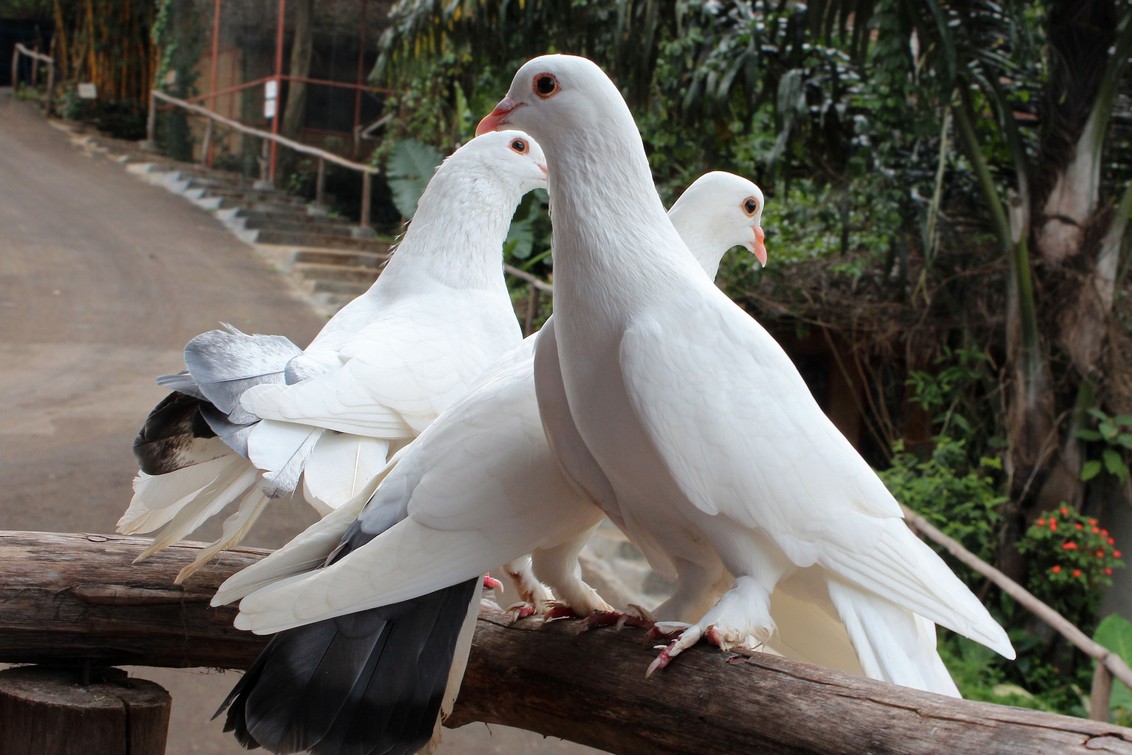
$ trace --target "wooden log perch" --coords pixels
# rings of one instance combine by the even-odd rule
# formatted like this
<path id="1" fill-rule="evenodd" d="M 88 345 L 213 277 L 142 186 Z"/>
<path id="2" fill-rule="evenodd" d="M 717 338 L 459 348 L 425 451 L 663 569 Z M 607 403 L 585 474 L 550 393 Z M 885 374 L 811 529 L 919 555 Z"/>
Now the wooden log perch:
<path id="1" fill-rule="evenodd" d="M 638 629 L 580 631 L 577 621 L 508 624 L 502 612 L 481 613 L 463 689 L 448 727 L 479 721 L 520 727 L 619 753 L 700 752 L 726 753 L 781 752 L 1102 752 L 1132 753 L 1132 729 L 1076 718 L 933 695 L 758 653 L 749 657 L 701 646 L 686 652 L 667 669 L 646 680 L 643 672 L 655 654 Z M 177 545 L 136 566 L 130 563 L 149 541 L 119 536 L 0 532 L 0 662 L 96 661 L 140 665 L 246 668 L 266 639 L 232 629 L 233 608 L 209 609 L 210 592 L 229 574 L 261 557 L 264 552 L 245 548 L 227 554 L 178 587 L 171 580 L 199 546 Z"/>

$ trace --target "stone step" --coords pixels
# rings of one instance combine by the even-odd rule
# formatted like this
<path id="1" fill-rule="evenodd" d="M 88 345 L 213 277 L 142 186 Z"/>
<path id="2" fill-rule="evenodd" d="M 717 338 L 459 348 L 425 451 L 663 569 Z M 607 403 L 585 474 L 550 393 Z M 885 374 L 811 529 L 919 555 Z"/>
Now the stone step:
<path id="1" fill-rule="evenodd" d="M 315 233 L 293 232 L 282 232 L 271 229 L 253 229 L 239 232 L 239 235 L 252 243 L 282 245 L 297 247 L 309 247 L 341 250 L 381 252 L 387 247 L 387 243 L 376 238 L 356 238 L 349 236 L 323 235 Z"/>
<path id="2" fill-rule="evenodd" d="M 326 249 L 296 249 L 291 256 L 291 268 L 299 264 L 306 264 L 361 268 L 372 270 L 379 270 L 389 258 L 389 251 L 345 251 Z"/>
<path id="3" fill-rule="evenodd" d="M 340 265 L 302 262 L 293 264 L 291 273 L 313 284 L 312 288 L 317 291 L 343 291 L 342 287 L 336 284 L 346 284 L 361 286 L 359 293 L 367 289 L 377 279 L 379 271 L 373 268 L 363 267 L 345 267 Z M 330 288 L 320 288 L 319 286 L 330 282 L 335 285 Z"/>
<path id="4" fill-rule="evenodd" d="M 217 213 L 226 222 L 232 222 L 247 230 L 269 229 L 286 232 L 298 232 L 353 237 L 356 227 L 345 219 L 314 216 L 304 213 L 272 211 L 262 211 L 248 212 L 244 210 L 239 210 L 228 215 L 226 210 Z"/>

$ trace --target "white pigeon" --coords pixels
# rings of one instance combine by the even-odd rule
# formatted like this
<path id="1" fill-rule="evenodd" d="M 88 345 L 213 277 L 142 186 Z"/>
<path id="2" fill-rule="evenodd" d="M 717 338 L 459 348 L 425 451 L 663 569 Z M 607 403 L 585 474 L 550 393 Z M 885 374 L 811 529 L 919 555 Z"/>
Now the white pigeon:
<path id="1" fill-rule="evenodd" d="M 261 744 L 273 750 L 378 751 L 417 749 L 434 736 L 440 712 L 450 711 L 467 659 L 479 598 L 479 574 L 495 564 L 532 550 L 536 576 L 549 584 L 564 605 L 580 616 L 611 609 L 577 574 L 577 554 L 604 514 L 563 477 L 543 433 L 534 387 L 534 336 L 503 358 L 464 399 L 451 408 L 401 452 L 360 514 L 361 500 L 339 508 L 264 560 L 230 577 L 212 600 L 215 606 L 253 593 L 243 601 L 237 626 L 277 634 L 221 707 L 229 707 L 226 725 L 244 745 Z M 763 197 L 757 186 L 734 175 L 716 172 L 702 177 L 684 193 L 672 209 L 674 220 L 697 250 L 699 263 L 713 276 L 726 249 L 742 244 L 766 263 L 760 223 Z M 383 727 L 394 705 L 399 717 L 418 726 Z M 349 683 L 327 686 L 326 679 L 365 679 L 366 691 Z M 368 728 L 348 729 L 342 720 L 372 721 Z M 354 705 L 366 705 L 366 714 L 354 713 Z"/>
<path id="2" fill-rule="evenodd" d="M 643 551 L 657 570 L 676 576 L 676 592 L 656 610 L 658 617 L 690 624 L 650 667 L 651 672 L 703 637 L 720 646 L 757 648 L 777 636 L 771 595 L 793 577 L 825 590 L 867 674 L 955 695 L 957 691 L 924 634 L 934 621 L 1012 658 L 1015 654 L 1004 631 L 942 560 L 907 528 L 898 505 L 878 477 L 819 408 L 791 360 L 767 332 L 702 276 L 660 204 L 635 122 L 616 87 L 596 64 L 583 58 L 557 55 L 535 58 L 519 69 L 505 98 L 479 125 L 479 134 L 505 126 L 524 129 L 540 141 L 547 156 L 555 255 L 554 328 L 544 328 L 536 348 L 536 385 L 541 405 L 565 407 L 565 412 L 543 412 L 547 435 L 568 476 L 586 490 Z M 724 596 L 711 604 L 713 586 L 729 577 L 734 579 Z"/>
<path id="3" fill-rule="evenodd" d="M 482 371 L 522 339 L 503 275 L 502 246 L 515 208 L 526 191 L 545 185 L 545 164 L 539 145 L 520 132 L 508 132 L 472 140 L 445 160 L 427 186 L 414 217 L 383 272 L 370 289 L 340 310 L 304 351 L 281 336 L 249 336 L 233 329 L 212 331 L 193 339 L 185 349 L 187 372 L 158 381 L 176 390 L 152 412 L 134 444 L 140 470 L 134 484 L 135 494 L 117 529 L 126 534 L 161 530 L 141 559 L 184 537 L 239 498 L 238 510 L 224 523 L 223 535 L 177 576 L 178 583 L 222 549 L 238 544 L 271 498 L 294 493 L 302 479 L 304 498 L 322 514 L 367 491 L 392 452 L 412 439 L 444 409 L 463 396 Z"/>

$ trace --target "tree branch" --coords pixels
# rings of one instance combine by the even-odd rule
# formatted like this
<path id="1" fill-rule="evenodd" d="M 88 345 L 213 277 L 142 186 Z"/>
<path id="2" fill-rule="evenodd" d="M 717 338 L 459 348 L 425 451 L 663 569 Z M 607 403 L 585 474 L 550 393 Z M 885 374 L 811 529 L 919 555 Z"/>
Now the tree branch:
<path id="1" fill-rule="evenodd" d="M 599 629 L 582 633 L 576 621 L 510 624 L 501 612 L 486 612 L 480 616 L 464 686 L 448 726 L 480 721 L 512 725 L 621 753 L 694 752 L 902 752 L 946 749 L 951 752 L 1081 752 L 1098 749 L 1132 753 L 1132 730 L 1092 721 L 932 695 L 758 653 L 748 657 L 701 646 L 684 653 L 668 669 L 645 680 L 644 670 L 655 653 L 638 630 Z M 112 664 L 246 668 L 266 640 L 231 628 L 232 608 L 208 609 L 208 599 L 221 580 L 267 553 L 251 548 L 228 552 L 178 587 L 171 580 L 201 545 L 180 543 L 135 566 L 130 561 L 148 545 L 148 540 L 115 536 L 0 531 L 0 662 L 95 661 Z"/>

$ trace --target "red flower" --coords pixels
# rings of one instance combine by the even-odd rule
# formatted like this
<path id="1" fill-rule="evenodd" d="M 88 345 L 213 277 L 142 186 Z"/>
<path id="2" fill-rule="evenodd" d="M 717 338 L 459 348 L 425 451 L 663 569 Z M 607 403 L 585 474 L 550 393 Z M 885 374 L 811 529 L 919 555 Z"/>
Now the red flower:
<path id="1" fill-rule="evenodd" d="M 1045 519 L 1039 518 L 1037 521 L 1037 525 L 1040 526 L 1045 526 L 1046 522 Z"/>
<path id="2" fill-rule="evenodd" d="M 1113 555 L 1116 558 L 1120 558 L 1122 553 L 1118 550 L 1114 550 Z"/>
<path id="3" fill-rule="evenodd" d="M 1079 569 L 1074 569 L 1073 572 L 1073 576 L 1076 577 L 1080 577 L 1081 573 Z"/>
<path id="4" fill-rule="evenodd" d="M 1056 519 L 1051 518 L 1049 521 L 1050 530 L 1056 532 L 1057 530 L 1057 526 Z"/>
<path id="5" fill-rule="evenodd" d="M 1104 537 L 1108 537 L 1109 535 L 1108 531 L 1107 530 L 1102 528 L 1100 532 L 1100 534 Z"/>
<path id="6" fill-rule="evenodd" d="M 1112 538 L 1108 538 L 1108 544 L 1113 545 L 1114 543 L 1114 539 Z"/>
<path id="7" fill-rule="evenodd" d="M 1079 523 L 1075 525 L 1075 526 L 1077 530 L 1082 530 L 1083 526 Z"/>
<path id="8" fill-rule="evenodd" d="M 1063 506 L 1060 510 L 1060 511 L 1063 516 L 1068 516 L 1069 513 L 1067 508 Z"/>
<path id="9" fill-rule="evenodd" d="M 1052 573 L 1056 574 L 1060 573 L 1061 569 L 1061 565 L 1056 565 L 1051 568 Z"/>
<path id="10" fill-rule="evenodd" d="M 1096 557 L 1099 558 L 1103 558 L 1104 554 L 1103 550 L 1099 550 L 1097 551 L 1096 552 Z"/>
<path id="11" fill-rule="evenodd" d="M 1092 529 L 1092 533 L 1099 533 L 1099 529 L 1097 527 L 1093 527 Z"/>
<path id="12" fill-rule="evenodd" d="M 1073 542 L 1067 542 L 1063 544 L 1062 548 L 1066 550 L 1074 550 L 1077 548 L 1077 544 Z"/>
<path id="13" fill-rule="evenodd" d="M 1112 568 L 1106 568 L 1103 572 L 1107 575 L 1111 575 L 1113 572 Z"/>
<path id="14" fill-rule="evenodd" d="M 1097 520 L 1092 518 L 1088 519 L 1088 524 L 1092 526 L 1094 526 L 1097 524 Z"/>

